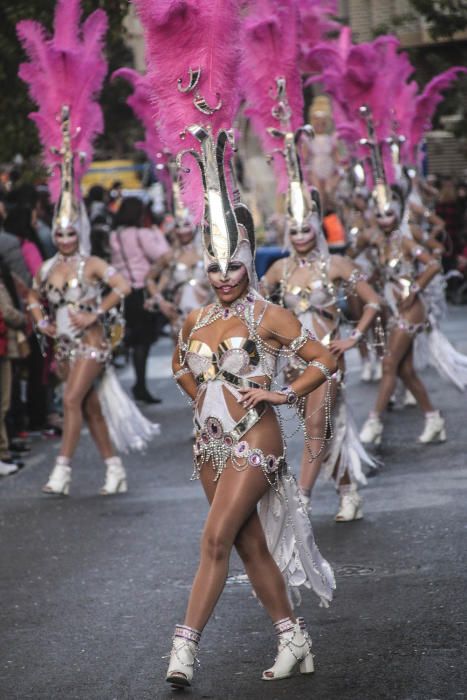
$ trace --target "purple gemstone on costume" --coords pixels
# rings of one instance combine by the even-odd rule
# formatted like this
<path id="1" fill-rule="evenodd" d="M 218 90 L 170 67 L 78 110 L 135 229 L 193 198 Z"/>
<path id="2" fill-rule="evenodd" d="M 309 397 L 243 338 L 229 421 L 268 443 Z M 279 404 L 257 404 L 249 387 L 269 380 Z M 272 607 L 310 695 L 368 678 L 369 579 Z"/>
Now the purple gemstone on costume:
<path id="1" fill-rule="evenodd" d="M 241 303 L 240 303 L 236 305 L 236 309 L 237 313 L 241 314 L 244 313 L 245 309 L 245 305 Z"/>
<path id="2" fill-rule="evenodd" d="M 274 472 L 277 468 L 277 460 L 275 456 L 271 455 L 269 455 L 266 459 L 268 472 Z"/>
<path id="3" fill-rule="evenodd" d="M 248 451 L 248 443 L 245 441 L 241 441 L 236 445 L 235 450 L 235 454 L 237 457 L 241 457 L 245 455 Z"/>
<path id="4" fill-rule="evenodd" d="M 223 432 L 222 427 L 220 421 L 214 418 L 210 418 L 207 425 L 208 431 L 211 436 L 216 439 L 221 439 Z"/>
<path id="5" fill-rule="evenodd" d="M 247 301 L 251 303 L 252 302 L 254 301 L 254 297 L 253 294 L 249 293 L 248 293 L 246 297 Z"/>
<path id="6" fill-rule="evenodd" d="M 209 442 L 209 436 L 207 432 L 203 431 L 201 434 L 201 440 L 206 444 L 210 443 Z"/>
<path id="7" fill-rule="evenodd" d="M 229 308 L 225 308 L 223 313 L 224 319 L 227 319 L 229 317 L 230 313 L 230 312 Z"/>
<path id="8" fill-rule="evenodd" d="M 248 461 L 251 466 L 257 467 L 261 465 L 261 455 L 256 452 L 252 452 L 249 457 Z"/>
<path id="9" fill-rule="evenodd" d="M 224 437 L 224 443 L 227 447 L 231 447 L 233 443 L 233 439 L 229 434 L 225 434 Z"/>

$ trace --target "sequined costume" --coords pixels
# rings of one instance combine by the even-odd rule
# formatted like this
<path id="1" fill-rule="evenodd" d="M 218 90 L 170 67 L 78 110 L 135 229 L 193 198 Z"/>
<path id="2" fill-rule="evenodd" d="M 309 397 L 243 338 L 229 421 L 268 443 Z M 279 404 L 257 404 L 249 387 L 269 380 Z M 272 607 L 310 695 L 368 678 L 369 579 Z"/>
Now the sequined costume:
<path id="1" fill-rule="evenodd" d="M 280 412 L 263 405 L 245 411 L 242 407 L 240 416 L 235 416 L 233 406 L 238 411 L 239 388 L 252 387 L 271 388 L 277 374 L 278 359 L 293 357 L 312 336 L 305 330 L 286 347 L 278 348 L 263 340 L 260 331 L 269 303 L 251 288 L 246 296 L 227 308 L 214 304 L 200 310 L 196 323 L 186 339 L 180 334 L 178 350 L 180 369 L 175 378 L 191 373 L 199 386 L 194 405 L 194 419 L 195 433 L 193 478 L 199 478 L 200 471 L 210 463 L 213 470 L 213 479 L 217 480 L 224 469 L 261 469 L 271 488 L 260 504 L 260 514 L 269 547 L 294 594 L 298 596 L 296 589 L 300 586 L 312 587 L 325 605 L 330 601 L 335 583 L 331 568 L 318 551 L 306 510 L 302 504 L 294 477 L 287 472 L 286 445 Z M 243 332 L 223 339 L 217 348 L 212 348 L 199 338 L 199 331 L 219 320 L 239 319 Z M 250 444 L 252 432 L 264 443 L 270 429 L 280 432 L 282 449 L 270 452 Z M 330 417 L 330 396 L 329 386 L 324 408 L 328 433 Z M 326 438 L 307 437 L 310 441 L 318 440 L 318 450 L 324 449 Z M 276 415 L 276 420 L 263 429 L 262 424 L 270 414 Z M 315 364 L 324 373 L 327 369 L 319 363 Z"/>
<path id="2" fill-rule="evenodd" d="M 179 315 L 176 322 L 174 322 L 172 327 L 175 337 L 176 337 L 189 313 L 194 309 L 209 303 L 212 293 L 207 282 L 206 274 L 203 260 L 201 258 L 194 263 L 190 265 L 184 262 L 180 258 L 184 248 L 176 252 L 167 272 L 169 279 L 167 287 L 165 291 L 167 295 L 173 302 L 177 308 Z"/>
<path id="3" fill-rule="evenodd" d="M 280 304 L 293 312 L 303 326 L 325 345 L 338 338 L 341 315 L 339 310 L 337 288 L 330 279 L 329 273 L 330 257 L 314 251 L 306 260 L 293 255 L 284 260 L 283 275 L 280 286 Z M 337 389 L 336 403 L 333 413 L 333 439 L 327 447 L 326 454 L 323 464 L 325 479 L 333 478 L 337 486 L 347 471 L 353 482 L 367 483 L 362 464 L 374 469 L 376 464 L 363 447 L 358 437 L 358 432 L 346 399 L 343 383 L 343 373 L 339 370 L 334 379 Z M 303 368 L 300 358 L 291 358 L 285 372 L 292 376 Z M 364 278 L 363 274 L 356 269 L 345 287 L 351 294 L 359 280 Z M 300 276 L 300 284 L 295 280 L 297 271 Z"/>
<path id="4" fill-rule="evenodd" d="M 111 285 L 111 279 L 116 273 L 115 269 L 108 265 L 103 282 L 88 279 L 86 275 L 86 263 L 90 258 L 81 253 L 67 257 L 58 254 L 44 263 L 34 284 L 48 317 L 56 324 L 56 337 L 54 341 L 54 352 L 56 360 L 60 363 L 73 363 L 80 358 L 90 359 L 102 364 L 104 369 L 98 390 L 101 407 L 113 442 L 118 451 L 140 450 L 145 449 L 152 437 L 159 432 L 159 426 L 147 420 L 122 388 L 110 363 L 113 344 L 122 339 L 124 330 L 122 316 L 116 309 L 112 309 L 106 316 L 82 332 L 71 323 L 70 313 L 88 312 L 93 313 L 99 310 L 105 285 Z M 71 276 L 59 287 L 54 280 L 54 271 L 57 266 L 65 263 L 71 271 Z"/>

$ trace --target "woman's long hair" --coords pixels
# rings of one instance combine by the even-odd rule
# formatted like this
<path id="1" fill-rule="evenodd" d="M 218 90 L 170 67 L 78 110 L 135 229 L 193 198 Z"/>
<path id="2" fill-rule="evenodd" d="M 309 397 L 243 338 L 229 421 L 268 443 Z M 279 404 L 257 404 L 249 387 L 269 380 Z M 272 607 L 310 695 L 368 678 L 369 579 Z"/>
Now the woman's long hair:
<path id="1" fill-rule="evenodd" d="M 7 232 L 15 235 L 22 240 L 26 240 L 35 244 L 44 260 L 47 257 L 43 249 L 42 244 L 36 231 L 32 223 L 32 210 L 29 206 L 21 205 L 16 205 L 9 211 L 5 222 L 4 227 Z"/>
<path id="2" fill-rule="evenodd" d="M 140 198 L 134 196 L 130 196 L 124 198 L 116 215 L 114 224 L 115 228 L 125 227 L 143 227 L 144 204 Z"/>

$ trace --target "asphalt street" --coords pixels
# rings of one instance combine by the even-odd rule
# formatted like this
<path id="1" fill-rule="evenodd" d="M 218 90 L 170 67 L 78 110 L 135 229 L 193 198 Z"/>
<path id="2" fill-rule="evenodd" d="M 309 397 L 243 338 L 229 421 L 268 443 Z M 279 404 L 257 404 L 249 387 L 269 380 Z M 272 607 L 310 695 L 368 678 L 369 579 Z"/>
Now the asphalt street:
<path id="1" fill-rule="evenodd" d="M 169 376 L 170 341 L 162 341 L 151 360 L 150 388 L 164 398 L 162 405 L 146 411 L 163 429 L 146 455 L 126 457 L 130 490 L 126 496 L 106 498 L 97 496 L 105 472 L 88 435 L 83 435 L 74 463 L 71 495 L 67 498 L 48 497 L 40 493 L 58 449 L 58 442 L 36 439 L 25 469 L 0 481 L 0 700 L 162 700 L 184 696 L 171 690 L 164 680 L 174 623 L 181 622 L 197 560 L 199 538 L 207 508 L 200 485 L 191 481 L 190 411 Z M 319 547 L 335 568 L 337 583 L 336 599 L 328 610 L 320 608 L 314 595 L 305 591 L 300 610 L 307 620 L 313 640 L 316 674 L 266 685 L 259 678 L 275 656 L 273 628 L 243 579 L 240 561 L 233 556 L 228 584 L 202 639 L 199 669 L 192 689 L 184 692 L 185 698 L 225 700 L 455 700 L 467 697 L 466 646 L 467 529 L 466 514 L 467 478 L 467 398 L 428 369 L 425 376 L 435 402 L 447 419 L 448 443 L 423 447 L 415 443 L 424 421 L 416 408 L 391 411 L 379 456 L 385 464 L 365 489 L 365 519 L 353 524 L 334 524 L 337 497 L 330 484 L 320 483 L 314 496 L 313 521 Z M 360 384 L 357 355 L 350 355 L 347 387 L 357 423 L 361 424 L 375 396 L 375 385 Z M 467 309 L 452 309 L 444 329 L 457 347 L 467 353 Z M 298 464 L 300 441 L 294 438 L 290 451 L 292 468 Z M 128 387 L 130 370 L 121 376 Z"/>

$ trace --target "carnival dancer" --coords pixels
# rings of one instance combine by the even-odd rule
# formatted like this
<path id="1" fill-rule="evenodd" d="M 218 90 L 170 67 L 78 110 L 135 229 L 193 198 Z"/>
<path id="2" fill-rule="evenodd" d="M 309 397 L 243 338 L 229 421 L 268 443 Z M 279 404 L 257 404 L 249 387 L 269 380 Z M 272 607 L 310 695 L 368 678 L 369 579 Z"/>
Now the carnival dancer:
<path id="1" fill-rule="evenodd" d="M 439 411 L 434 408 L 424 385 L 416 374 L 413 362 L 413 348 L 416 335 L 425 330 L 427 319 L 426 312 L 421 293 L 441 268 L 439 262 L 424 249 L 402 233 L 400 227 L 404 217 L 404 194 L 402 188 L 396 185 L 391 188 L 387 185 L 380 145 L 377 141 L 372 114 L 367 106 L 361 106 L 360 113 L 366 122 L 368 131 L 368 144 L 372 153 L 373 177 L 375 185 L 373 196 L 376 209 L 376 220 L 384 240 L 380 247 L 380 259 L 385 301 L 390 313 L 387 323 L 387 338 L 386 351 L 383 361 L 383 374 L 374 408 L 359 434 L 362 442 L 380 444 L 383 430 L 382 415 L 392 397 L 398 375 L 416 399 L 425 416 L 425 427 L 418 440 L 422 443 L 446 440 L 445 422 Z M 420 262 L 424 267 L 422 272 L 419 268 Z"/>
<path id="2" fill-rule="evenodd" d="M 147 421 L 122 389 L 109 363 L 112 351 L 112 342 L 120 328 L 115 309 L 129 291 L 128 282 L 103 260 L 89 256 L 89 226 L 79 191 L 80 178 L 92 156 L 92 139 L 102 128 L 101 108 L 92 100 L 105 75 L 106 65 L 101 54 L 101 43 L 107 24 L 106 14 L 97 9 L 84 23 L 80 39 L 78 0 L 59 0 L 54 19 L 54 35 L 50 40 L 36 22 L 24 21 L 18 24 L 18 34 L 31 61 L 20 66 L 20 75 L 29 85 L 31 96 L 39 104 L 39 111 L 32 116 L 38 125 L 44 148 L 44 157 L 52 170 L 50 181 L 51 192 L 56 201 L 53 223 L 53 239 L 59 253 L 43 264 L 36 276 L 29 297 L 29 308 L 39 333 L 55 341 L 55 354 L 60 374 L 65 381 L 63 438 L 57 460 L 43 491 L 49 494 L 68 494 L 71 480 L 71 462 L 80 436 L 83 414 L 106 466 L 106 479 L 100 493 L 105 496 L 127 491 L 127 477 L 122 462 L 114 450 L 142 449 L 158 427 Z M 110 287 L 110 293 L 103 295 L 103 285 Z"/>
<path id="3" fill-rule="evenodd" d="M 373 222 L 374 216 L 370 206 L 370 193 L 365 183 L 364 168 L 357 162 L 352 168 L 353 175 L 352 180 L 354 184 L 352 193 L 344 222 L 347 230 L 349 246 L 346 251 L 346 256 L 350 257 L 356 266 L 361 270 L 369 284 L 374 287 L 378 285 L 379 255 L 379 235 Z M 362 362 L 361 380 L 365 382 L 380 381 L 382 374 L 381 358 L 374 352 L 372 344 L 362 340 L 358 346 Z M 347 298 L 347 302 L 352 319 L 358 319 L 362 312 L 362 305 L 357 296 L 349 294 Z"/>
<path id="4" fill-rule="evenodd" d="M 290 256 L 276 261 L 262 279 L 263 289 L 269 295 L 279 296 L 279 304 L 293 311 L 300 323 L 329 348 L 339 359 L 339 371 L 333 379 L 333 402 L 336 406 L 333 440 L 327 448 L 311 460 L 306 443 L 302 457 L 299 484 L 305 500 L 310 500 L 312 490 L 323 465 L 326 478 L 333 478 L 340 495 L 340 505 L 335 519 L 338 523 L 362 518 L 361 498 L 357 490 L 357 483 L 366 483 L 362 462 L 372 467 L 376 465 L 360 444 L 356 428 L 346 402 L 343 389 L 344 367 L 343 354 L 360 342 L 380 311 L 380 299 L 363 274 L 350 260 L 338 255 L 330 255 L 322 229 L 318 193 L 314 191 L 311 197 L 301 180 L 298 156 L 291 146 L 294 134 L 287 134 L 286 158 L 293 154 L 295 159 L 287 164 L 290 180 L 287 221 Z M 341 319 L 338 297 L 338 283 L 344 284 L 348 296 L 356 296 L 362 307 L 362 314 L 349 337 L 341 339 L 339 330 Z M 315 417 L 317 430 L 320 419 L 318 408 L 323 399 L 322 388 L 307 396 L 306 414 Z M 303 368 L 300 361 L 292 358 L 285 371 L 287 376 L 292 377 Z"/>
<path id="5" fill-rule="evenodd" d="M 280 304 L 292 310 L 303 326 L 324 343 L 340 358 L 343 352 L 356 345 L 373 321 L 379 309 L 379 298 L 364 280 L 362 274 L 351 263 L 340 256 L 330 256 L 322 228 L 318 191 L 314 190 L 312 197 L 303 182 L 299 153 L 300 139 L 306 141 L 312 134 L 311 126 L 303 124 L 303 96 L 298 57 L 298 21 L 294 2 L 281 5 L 274 3 L 259 4 L 247 19 L 244 37 L 244 63 L 242 83 L 252 124 L 266 151 L 273 159 L 279 192 L 285 192 L 287 201 L 286 234 L 292 253 L 291 258 L 275 262 L 262 280 L 265 294 L 274 296 L 279 288 Z M 339 377 L 333 379 L 333 404 L 339 396 L 333 440 L 326 450 L 310 455 L 305 443 L 300 472 L 300 486 L 305 502 L 309 501 L 312 489 L 325 459 L 327 477 L 333 476 L 340 495 L 340 503 L 336 518 L 339 523 L 362 518 L 361 500 L 357 490 L 357 481 L 366 483 L 361 461 L 373 467 L 374 462 L 360 444 L 356 428 L 338 390 L 341 385 L 343 362 L 341 358 Z M 351 338 L 343 340 L 338 337 L 339 316 L 336 285 L 338 280 L 346 282 L 352 291 L 356 289 L 365 306 L 361 319 Z M 324 397 L 324 387 L 308 395 L 305 412 L 318 432 L 324 429 L 323 417 L 319 410 Z M 285 374 L 292 378 L 304 368 L 298 360 L 292 359 Z"/>
<path id="6" fill-rule="evenodd" d="M 146 279 L 146 285 L 149 295 L 148 306 L 152 308 L 158 307 L 170 321 L 173 337 L 175 342 L 183 325 L 190 312 L 194 309 L 206 304 L 212 299 L 212 291 L 207 278 L 199 239 L 198 230 L 188 209 L 183 205 L 177 174 L 174 170 L 175 164 L 172 160 L 169 164 L 172 177 L 172 200 L 174 211 L 174 243 L 171 257 L 167 260 L 167 264 L 162 273 L 155 278 L 151 270 Z"/>
<path id="7" fill-rule="evenodd" d="M 176 627 L 167 678 L 174 687 L 190 685 L 201 634 L 225 585 L 231 548 L 235 545 L 242 558 L 253 587 L 275 625 L 280 647 L 274 665 L 261 676 L 266 681 L 289 677 L 298 664 L 302 673 L 312 673 L 311 641 L 302 619 L 294 616 L 285 585 L 311 585 L 325 602 L 329 600 L 334 583 L 332 571 L 315 547 L 309 518 L 302 504 L 295 480 L 287 472 L 284 445 L 275 406 L 301 404 L 305 395 L 325 383 L 328 387 L 336 365 L 331 353 L 304 331 L 291 313 L 266 302 L 255 289 L 254 254 L 254 233 L 251 214 L 238 200 L 235 187 L 229 188 L 231 173 L 228 163 L 234 142 L 231 126 L 237 105 L 240 3 L 227 1 L 213 12 L 211 0 L 180 3 L 168 0 L 157 4 L 136 0 L 146 37 L 149 71 L 154 77 L 154 94 L 162 137 L 173 154 L 184 145 L 202 171 L 202 192 L 193 173 L 184 172 L 185 201 L 201 222 L 206 268 L 217 302 L 188 314 L 172 361 L 176 380 L 193 402 L 196 433 L 194 475 L 201 480 L 211 506 L 202 536 L 200 565 L 194 580 L 184 623 Z M 303 374 L 289 386 L 274 392 L 272 384 L 278 358 L 298 355 L 308 364 Z M 323 434 L 314 436 L 313 449 L 319 450 L 326 441 L 327 423 Z M 172 47 L 182 42 L 183 51 L 174 56 Z M 329 411 L 329 389 L 322 410 Z"/>

